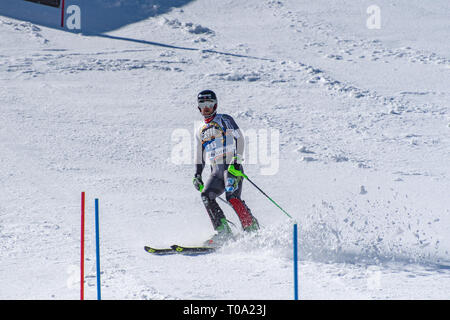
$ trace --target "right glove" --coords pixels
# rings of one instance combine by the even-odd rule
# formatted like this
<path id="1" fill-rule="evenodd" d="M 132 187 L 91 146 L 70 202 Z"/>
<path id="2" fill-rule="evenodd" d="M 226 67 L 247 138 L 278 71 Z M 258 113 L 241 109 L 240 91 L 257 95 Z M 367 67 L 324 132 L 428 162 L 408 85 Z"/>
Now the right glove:
<path id="1" fill-rule="evenodd" d="M 195 175 L 193 179 L 193 184 L 197 191 L 198 189 L 201 193 L 204 187 L 204 183 L 203 182 L 200 174 L 195 174 Z"/>
<path id="2" fill-rule="evenodd" d="M 232 160 L 227 169 L 228 173 L 229 173 L 234 176 L 238 177 L 242 177 L 247 178 L 245 174 L 242 171 L 242 164 L 241 166 L 242 160 L 240 156 L 236 156 L 232 158 Z"/>

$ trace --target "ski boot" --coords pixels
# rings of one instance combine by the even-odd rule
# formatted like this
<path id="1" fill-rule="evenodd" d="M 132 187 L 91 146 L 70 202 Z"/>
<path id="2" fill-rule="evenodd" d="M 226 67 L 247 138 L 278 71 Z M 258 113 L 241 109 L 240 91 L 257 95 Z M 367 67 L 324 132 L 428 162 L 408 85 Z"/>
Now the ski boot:
<path id="1" fill-rule="evenodd" d="M 204 246 L 213 247 L 219 247 L 225 243 L 227 241 L 233 238 L 232 230 L 231 229 L 226 218 L 222 218 L 221 221 L 220 219 L 221 223 L 216 229 L 216 233 L 217 232 L 211 239 L 207 240 L 204 244 Z"/>
<path id="2" fill-rule="evenodd" d="M 245 232 L 251 232 L 256 231 L 260 229 L 259 224 L 257 220 L 253 215 L 252 217 L 252 221 L 251 225 L 248 226 L 243 228 Z"/>
<path id="3" fill-rule="evenodd" d="M 245 203 L 246 202 L 242 200 L 239 198 L 233 197 L 229 199 L 229 202 L 238 216 L 242 226 L 243 230 L 247 232 L 259 230 L 259 224 L 256 218 L 252 215 L 251 211 Z"/>

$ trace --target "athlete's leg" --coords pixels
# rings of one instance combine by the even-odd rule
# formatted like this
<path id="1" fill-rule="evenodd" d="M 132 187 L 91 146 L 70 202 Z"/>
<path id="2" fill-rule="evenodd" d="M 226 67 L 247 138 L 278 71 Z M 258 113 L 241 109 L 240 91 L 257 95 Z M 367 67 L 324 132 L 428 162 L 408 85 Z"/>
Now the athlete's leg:
<path id="1" fill-rule="evenodd" d="M 219 232 L 232 232 L 228 224 L 225 216 L 222 210 L 215 199 L 224 192 L 224 183 L 223 179 L 219 176 L 213 174 L 207 181 L 201 195 L 202 200 L 211 221 L 214 229 Z"/>
<path id="2" fill-rule="evenodd" d="M 242 189 L 243 181 L 242 177 L 236 177 L 232 175 L 225 171 L 224 175 L 226 183 L 226 198 L 233 208 L 237 215 L 240 221 L 242 226 L 245 231 L 251 231 L 259 229 L 259 225 L 257 219 L 252 215 L 251 211 L 245 203 L 241 198 Z"/>

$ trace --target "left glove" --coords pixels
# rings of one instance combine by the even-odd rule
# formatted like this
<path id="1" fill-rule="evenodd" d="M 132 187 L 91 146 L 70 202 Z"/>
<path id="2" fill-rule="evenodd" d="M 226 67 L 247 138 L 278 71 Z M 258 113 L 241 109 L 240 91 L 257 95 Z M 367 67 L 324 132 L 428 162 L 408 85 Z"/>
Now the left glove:
<path id="1" fill-rule="evenodd" d="M 196 189 L 201 192 L 203 192 L 202 191 L 204 187 L 204 183 L 203 183 L 201 175 L 197 173 L 194 177 L 193 180 L 193 184 Z"/>

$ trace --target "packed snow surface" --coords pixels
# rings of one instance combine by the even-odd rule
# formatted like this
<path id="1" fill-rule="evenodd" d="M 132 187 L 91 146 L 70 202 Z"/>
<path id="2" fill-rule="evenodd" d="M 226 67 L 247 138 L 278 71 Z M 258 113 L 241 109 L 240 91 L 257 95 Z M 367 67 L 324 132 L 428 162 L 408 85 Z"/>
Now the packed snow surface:
<path id="1" fill-rule="evenodd" d="M 254 234 L 242 233 L 236 214 L 220 201 L 237 237 L 213 254 L 198 256 L 153 256 L 143 250 L 144 244 L 162 248 L 173 244 L 198 245 L 214 233 L 198 192 L 192 187 L 194 129 L 202 119 L 196 107 L 196 94 L 203 89 L 213 89 L 219 97 L 219 112 L 232 115 L 247 136 L 246 174 L 298 222 L 300 299 L 450 299 L 450 112 L 450 6 L 448 0 L 376 0 L 381 20 L 378 28 L 370 28 L 373 1 L 222 0 L 175 1 L 173 9 L 164 1 L 136 1 L 128 3 L 144 7 L 137 16 L 92 33 L 70 32 L 59 29 L 54 21 L 40 24 L 0 14 L 0 299 L 79 299 L 80 221 L 80 192 L 86 191 L 86 299 L 96 299 L 94 199 L 99 198 L 102 282 L 103 299 L 293 299 L 292 221 L 248 182 L 244 183 L 243 198 L 263 227 Z"/>

